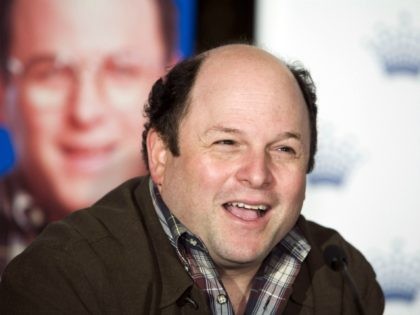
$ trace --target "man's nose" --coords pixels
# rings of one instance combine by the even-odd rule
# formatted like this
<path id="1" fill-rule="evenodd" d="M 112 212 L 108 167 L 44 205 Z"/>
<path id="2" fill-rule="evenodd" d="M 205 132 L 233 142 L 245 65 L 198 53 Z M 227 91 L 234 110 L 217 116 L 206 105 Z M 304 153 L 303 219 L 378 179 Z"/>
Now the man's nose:
<path id="1" fill-rule="evenodd" d="M 69 105 L 70 117 L 74 124 L 80 127 L 86 128 L 102 120 L 106 113 L 106 109 L 102 101 L 98 84 L 97 79 L 92 71 L 81 71 L 73 86 L 72 96 L 71 96 Z"/>
<path id="2" fill-rule="evenodd" d="M 271 160 L 269 154 L 265 152 L 251 152 L 244 155 L 236 175 L 238 180 L 248 187 L 261 189 L 262 188 L 268 188 L 272 184 L 273 180 L 273 176 L 271 164 Z"/>

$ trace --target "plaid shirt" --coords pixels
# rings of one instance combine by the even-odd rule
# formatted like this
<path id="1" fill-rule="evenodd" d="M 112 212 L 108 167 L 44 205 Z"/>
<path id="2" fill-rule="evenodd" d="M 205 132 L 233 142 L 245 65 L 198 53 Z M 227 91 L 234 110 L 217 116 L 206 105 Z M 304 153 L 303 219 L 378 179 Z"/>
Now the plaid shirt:
<path id="1" fill-rule="evenodd" d="M 277 244 L 266 258 L 254 278 L 249 298 L 246 307 L 245 314 L 280 314 L 286 305 L 292 290 L 292 286 L 303 262 L 310 250 L 310 245 L 295 226 L 285 237 L 282 241 Z M 233 315 L 234 311 L 227 294 L 219 278 L 217 269 L 205 246 L 198 237 L 191 233 L 186 228 L 168 209 L 161 198 L 157 189 L 150 179 L 149 186 L 155 209 L 164 230 L 185 268 L 195 283 L 205 294 L 210 308 L 213 314 Z"/>
<path id="2" fill-rule="evenodd" d="M 25 249 L 29 244 L 41 231 L 46 224 L 43 212 L 39 207 L 35 206 L 30 195 L 22 188 L 17 173 L 1 179 L 0 184 L 0 279 L 2 272 L 9 261 Z"/>

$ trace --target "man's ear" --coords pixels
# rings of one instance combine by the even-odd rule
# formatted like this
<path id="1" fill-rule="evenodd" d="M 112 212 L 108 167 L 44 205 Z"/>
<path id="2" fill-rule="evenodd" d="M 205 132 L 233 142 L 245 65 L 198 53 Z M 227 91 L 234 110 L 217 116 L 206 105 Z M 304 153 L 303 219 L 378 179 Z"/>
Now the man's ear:
<path id="1" fill-rule="evenodd" d="M 149 168 L 150 174 L 154 183 L 159 186 L 162 184 L 164 177 L 167 159 L 169 153 L 166 145 L 157 131 L 153 129 L 150 129 L 147 136 L 147 147 Z"/>

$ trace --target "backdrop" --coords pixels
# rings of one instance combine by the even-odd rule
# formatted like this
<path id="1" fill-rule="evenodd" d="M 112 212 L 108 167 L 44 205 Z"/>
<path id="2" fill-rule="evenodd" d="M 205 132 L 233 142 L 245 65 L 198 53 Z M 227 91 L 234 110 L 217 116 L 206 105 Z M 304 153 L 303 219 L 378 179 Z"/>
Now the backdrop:
<path id="1" fill-rule="evenodd" d="M 420 2 L 413 0 L 333 0 L 262 0 L 257 2 L 256 39 L 259 45 L 288 60 L 300 60 L 311 72 L 318 88 L 319 102 L 319 148 L 315 170 L 308 178 L 308 190 L 303 213 L 309 218 L 337 229 L 351 242 L 364 252 L 375 268 L 386 297 L 386 315 L 420 314 L 419 290 L 420 286 L 420 201 L 418 197 L 420 172 Z"/>

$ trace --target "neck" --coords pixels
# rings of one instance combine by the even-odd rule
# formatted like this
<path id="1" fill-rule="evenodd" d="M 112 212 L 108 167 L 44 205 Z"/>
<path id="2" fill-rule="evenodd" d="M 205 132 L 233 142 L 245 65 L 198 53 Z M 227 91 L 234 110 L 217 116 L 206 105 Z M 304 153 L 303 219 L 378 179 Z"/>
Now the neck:
<path id="1" fill-rule="evenodd" d="M 220 270 L 220 277 L 223 284 L 228 294 L 234 310 L 235 314 L 244 314 L 252 285 L 253 279 L 259 268 L 252 267 L 254 268 L 242 269 L 224 269 Z"/>

